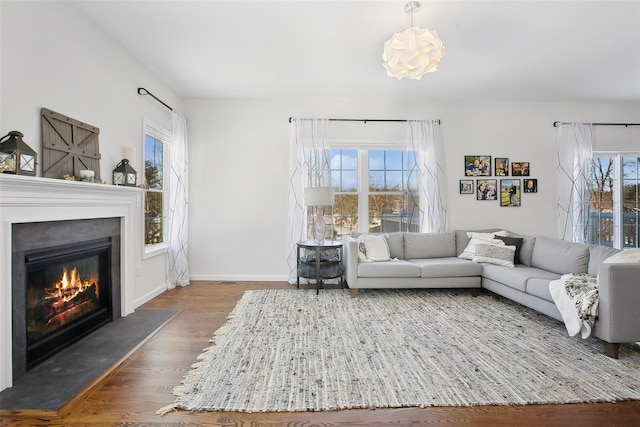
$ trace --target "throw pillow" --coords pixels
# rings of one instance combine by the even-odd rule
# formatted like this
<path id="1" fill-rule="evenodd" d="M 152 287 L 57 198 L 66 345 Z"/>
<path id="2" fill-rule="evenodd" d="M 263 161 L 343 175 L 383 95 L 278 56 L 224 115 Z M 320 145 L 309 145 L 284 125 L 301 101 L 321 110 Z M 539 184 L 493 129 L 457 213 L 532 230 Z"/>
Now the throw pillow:
<path id="1" fill-rule="evenodd" d="M 493 232 L 467 232 L 467 237 L 472 238 L 476 238 L 484 240 L 490 240 L 494 238 L 496 236 L 501 236 L 505 237 L 508 236 L 508 232 L 505 230 L 499 230 L 501 231 Z"/>
<path id="2" fill-rule="evenodd" d="M 516 247 L 514 246 L 508 246 L 503 244 L 494 244 L 487 242 L 482 242 L 476 246 L 476 254 L 473 259 L 474 262 L 483 262 L 503 266 L 514 267 L 514 259 Z"/>
<path id="3" fill-rule="evenodd" d="M 466 247 L 458 257 L 463 259 L 472 260 L 476 253 L 476 248 L 477 244 L 484 242 L 489 242 L 497 244 L 504 243 L 496 239 L 494 239 L 495 235 L 494 233 L 485 233 L 467 232 L 467 236 L 470 237 L 470 240 Z M 506 236 L 506 231 L 501 231 L 499 235 L 502 236 Z"/>
<path id="4" fill-rule="evenodd" d="M 381 235 L 373 235 L 365 234 L 359 237 L 359 244 L 364 243 L 364 251 L 365 261 L 369 262 L 376 261 L 386 261 L 390 260 L 389 249 L 387 241 L 385 237 Z M 360 249 L 359 251 L 359 260 L 360 258 Z"/>
<path id="5" fill-rule="evenodd" d="M 509 237 L 501 236 L 496 235 L 495 238 L 503 241 L 506 245 L 511 246 L 515 246 L 514 264 L 521 264 L 520 258 L 520 254 L 521 248 L 523 244 L 524 238 Z"/>
<path id="6" fill-rule="evenodd" d="M 366 246 L 364 242 L 362 235 L 357 238 L 358 254 L 358 261 L 360 262 L 364 262 L 367 260 L 366 251 Z"/>

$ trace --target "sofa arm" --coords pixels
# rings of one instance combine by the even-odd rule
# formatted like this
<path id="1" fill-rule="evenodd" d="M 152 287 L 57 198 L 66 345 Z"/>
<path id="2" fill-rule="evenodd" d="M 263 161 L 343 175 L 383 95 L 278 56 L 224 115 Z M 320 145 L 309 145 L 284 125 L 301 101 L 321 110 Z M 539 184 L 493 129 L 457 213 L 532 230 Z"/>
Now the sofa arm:
<path id="1" fill-rule="evenodd" d="M 610 343 L 626 343 L 640 341 L 640 263 L 620 263 L 616 264 L 602 263 L 599 270 L 599 295 L 598 320 L 596 328 L 596 336 Z"/>
<path id="2" fill-rule="evenodd" d="M 357 283 L 358 261 L 358 243 L 355 239 L 348 235 L 342 235 L 343 247 L 343 265 L 345 273 L 345 277 L 348 285 L 351 289 L 357 289 L 358 287 Z"/>

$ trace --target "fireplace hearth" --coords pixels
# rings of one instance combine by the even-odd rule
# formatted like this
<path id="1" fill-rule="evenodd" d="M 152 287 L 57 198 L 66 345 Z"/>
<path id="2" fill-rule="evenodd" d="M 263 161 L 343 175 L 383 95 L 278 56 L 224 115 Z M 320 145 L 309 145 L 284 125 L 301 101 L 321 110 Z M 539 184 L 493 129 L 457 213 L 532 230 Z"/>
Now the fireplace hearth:
<path id="1" fill-rule="evenodd" d="M 15 380 L 51 356 L 116 318 L 120 317 L 120 217 L 16 224 L 12 225 L 13 347 L 13 375 Z"/>

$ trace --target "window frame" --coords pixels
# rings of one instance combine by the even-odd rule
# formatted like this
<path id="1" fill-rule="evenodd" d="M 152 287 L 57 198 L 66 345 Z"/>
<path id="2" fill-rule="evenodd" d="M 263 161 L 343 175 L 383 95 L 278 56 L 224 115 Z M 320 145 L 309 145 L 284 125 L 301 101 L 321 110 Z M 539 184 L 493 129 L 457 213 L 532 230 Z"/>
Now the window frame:
<path id="1" fill-rule="evenodd" d="M 602 151 L 594 151 L 592 153 L 592 159 L 601 158 L 610 158 L 614 166 L 613 171 L 612 205 L 613 209 L 612 216 L 614 222 L 613 227 L 614 227 L 612 247 L 618 249 L 628 249 L 632 247 L 624 247 L 624 211 L 623 207 L 624 203 L 624 188 L 623 163 L 623 158 L 628 157 L 633 157 L 640 158 L 640 152 L 636 151 L 618 151 L 614 150 Z M 593 175 L 589 179 L 594 180 Z"/>
<path id="2" fill-rule="evenodd" d="M 408 152 L 407 141 L 403 139 L 368 140 L 360 139 L 342 139 L 330 141 L 329 146 L 330 150 L 336 149 L 345 150 L 355 150 L 357 155 L 357 168 L 358 226 L 357 231 L 363 233 L 369 233 L 369 197 L 373 195 L 397 195 L 397 192 L 382 191 L 372 192 L 369 191 L 369 151 L 399 151 Z M 336 195 L 352 195 L 356 192 L 344 192 L 334 189 Z M 404 194 L 409 194 L 409 188 L 404 188 Z"/>
<path id="3" fill-rule="evenodd" d="M 145 161 L 146 139 L 147 135 L 163 143 L 163 171 L 162 175 L 163 189 L 159 190 L 145 188 L 145 198 L 142 210 L 142 220 L 141 235 L 143 250 L 143 259 L 146 259 L 165 254 L 168 250 L 167 233 L 167 229 L 163 225 L 163 241 L 160 243 L 145 245 L 146 223 L 145 207 L 146 205 L 146 198 L 149 191 L 156 192 L 161 192 L 163 195 L 163 217 L 165 219 L 168 207 L 169 185 L 169 176 L 168 172 L 170 149 L 172 139 L 172 135 L 171 131 L 156 123 L 147 119 L 143 119 L 142 146 L 142 168 L 141 168 L 143 180 L 145 179 Z"/>

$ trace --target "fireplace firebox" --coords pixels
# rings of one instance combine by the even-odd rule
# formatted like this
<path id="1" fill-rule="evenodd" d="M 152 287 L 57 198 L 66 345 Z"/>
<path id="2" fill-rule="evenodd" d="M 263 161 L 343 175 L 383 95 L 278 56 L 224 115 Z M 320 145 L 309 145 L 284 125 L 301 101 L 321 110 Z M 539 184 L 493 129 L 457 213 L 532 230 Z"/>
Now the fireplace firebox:
<path id="1" fill-rule="evenodd" d="M 25 252 L 26 274 L 26 284 L 27 370 L 50 356 L 112 320 L 110 287 L 110 254 L 111 238 L 91 241 Z"/>
<path id="2" fill-rule="evenodd" d="M 121 315 L 120 274 L 120 236 L 121 218 L 105 218 L 13 224 L 12 229 L 13 370 L 15 380 L 43 361 Z"/>

